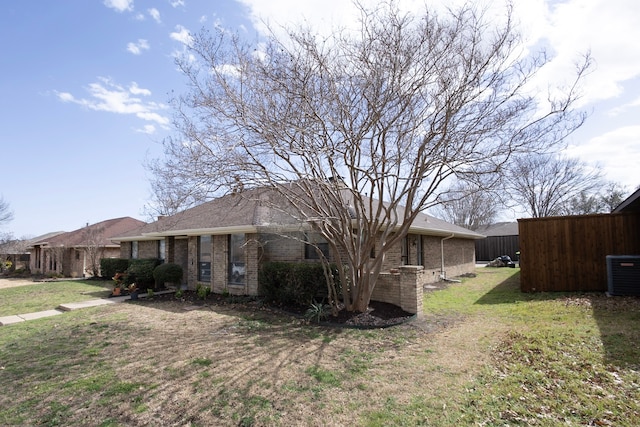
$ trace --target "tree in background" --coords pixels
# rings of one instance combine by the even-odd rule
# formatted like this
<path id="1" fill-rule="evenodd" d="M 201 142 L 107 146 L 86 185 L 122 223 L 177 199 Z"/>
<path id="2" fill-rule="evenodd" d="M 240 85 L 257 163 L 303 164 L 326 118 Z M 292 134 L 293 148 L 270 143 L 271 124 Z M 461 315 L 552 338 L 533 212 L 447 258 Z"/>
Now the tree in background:
<path id="1" fill-rule="evenodd" d="M 627 192 L 622 185 L 612 182 L 604 183 L 598 186 L 595 191 L 582 190 L 579 194 L 572 197 L 568 200 L 561 213 L 564 215 L 582 215 L 602 213 L 609 213 L 615 209 L 625 199 Z"/>
<path id="2" fill-rule="evenodd" d="M 599 196 L 603 207 L 603 212 L 611 212 L 623 202 L 627 198 L 629 193 L 624 186 L 618 183 L 613 182 L 609 182 L 601 192 Z"/>
<path id="3" fill-rule="evenodd" d="M 13 212 L 11 211 L 9 203 L 1 196 L 0 197 L 0 226 L 4 225 L 12 220 L 13 220 Z"/>
<path id="4" fill-rule="evenodd" d="M 100 259 L 104 257 L 104 250 L 105 248 L 103 238 L 104 227 L 94 226 L 90 226 L 87 224 L 83 231 L 84 250 L 86 258 L 86 262 L 85 271 L 95 277 L 99 277 L 100 273 Z"/>
<path id="5" fill-rule="evenodd" d="M 552 154 L 534 154 L 515 158 L 509 167 L 510 180 L 513 184 L 509 190 L 514 199 L 519 202 L 530 216 L 535 218 L 562 215 L 572 209 L 572 201 L 576 202 L 576 209 L 581 205 L 580 209 L 592 209 L 591 203 L 597 204 L 595 200 L 590 200 L 588 195 L 598 191 L 603 185 L 602 175 L 599 170 L 590 168 L 583 162 L 575 158 L 560 157 Z"/>
<path id="6" fill-rule="evenodd" d="M 501 198 L 497 191 L 490 190 L 491 186 L 483 185 L 478 185 L 467 182 L 457 182 L 444 194 L 440 204 L 435 209 L 435 215 L 453 224 L 472 230 L 477 230 L 482 227 L 494 223 L 502 204 Z"/>
<path id="7" fill-rule="evenodd" d="M 510 6 L 505 9 L 504 25 L 469 4 L 441 15 L 427 7 L 418 15 L 400 12 L 394 2 L 386 2 L 371 9 L 360 6 L 360 25 L 356 31 L 338 30 L 326 39 L 305 28 L 290 29 L 285 37 L 274 36 L 251 45 L 225 30 L 195 35 L 186 55 L 177 62 L 189 83 L 189 90 L 175 100 L 178 137 L 165 140 L 166 159 L 155 165 L 154 176 L 174 197 L 168 200 L 189 203 L 190 194 L 204 200 L 225 192 L 247 197 L 251 188 L 266 187 L 279 194 L 276 210 L 286 201 L 292 219 L 321 234 L 336 255 L 341 284 L 341 299 L 348 310 L 365 312 L 389 248 L 402 242 L 418 213 L 438 204 L 444 191 L 443 184 L 451 177 L 480 183 L 482 176 L 500 174 L 505 164 L 516 154 L 550 149 L 583 123 L 584 115 L 572 110 L 576 85 L 550 95 L 543 103 L 529 84 L 546 61 L 544 55 L 528 56 L 512 23 Z M 589 65 L 588 55 L 577 69 L 576 83 Z M 338 304 L 336 290 L 328 283 L 333 305 Z"/>

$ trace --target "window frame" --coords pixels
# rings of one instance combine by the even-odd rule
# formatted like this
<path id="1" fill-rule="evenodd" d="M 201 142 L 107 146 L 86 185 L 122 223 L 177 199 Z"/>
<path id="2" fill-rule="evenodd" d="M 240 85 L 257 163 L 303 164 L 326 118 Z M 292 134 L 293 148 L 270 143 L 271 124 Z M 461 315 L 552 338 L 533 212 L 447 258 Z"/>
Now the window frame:
<path id="1" fill-rule="evenodd" d="M 197 265 L 198 269 L 197 276 L 197 281 L 202 282 L 210 282 L 212 277 L 212 244 L 213 240 L 211 235 L 204 235 L 200 236 L 197 236 Z M 204 244 L 208 246 L 208 252 L 202 252 L 203 244 L 203 237 L 204 239 Z M 204 259 L 207 254 L 209 261 L 205 261 Z"/>

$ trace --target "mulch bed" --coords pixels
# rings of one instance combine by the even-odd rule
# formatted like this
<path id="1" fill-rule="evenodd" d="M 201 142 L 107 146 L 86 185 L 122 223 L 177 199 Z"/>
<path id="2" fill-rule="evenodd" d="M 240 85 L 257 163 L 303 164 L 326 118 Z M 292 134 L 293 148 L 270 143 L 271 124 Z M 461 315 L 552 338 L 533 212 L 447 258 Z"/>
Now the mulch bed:
<path id="1" fill-rule="evenodd" d="M 357 328 L 380 328 L 398 325 L 414 318 L 414 314 L 405 311 L 393 304 L 375 301 L 370 301 L 368 312 L 362 313 L 349 312 L 343 309 L 335 316 L 330 316 L 320 324 L 331 326 L 332 325 Z M 210 294 L 203 300 L 193 291 L 183 291 L 182 297 L 177 299 L 173 293 L 154 295 L 152 299 L 140 299 L 139 302 L 145 304 L 152 304 L 164 301 L 179 301 L 184 303 L 185 307 L 197 305 L 233 305 L 240 306 L 244 309 L 253 309 L 257 310 L 266 309 L 280 312 L 302 318 L 309 307 L 299 306 L 284 306 L 272 304 L 251 297 L 231 296 L 224 296 L 217 294 Z"/>

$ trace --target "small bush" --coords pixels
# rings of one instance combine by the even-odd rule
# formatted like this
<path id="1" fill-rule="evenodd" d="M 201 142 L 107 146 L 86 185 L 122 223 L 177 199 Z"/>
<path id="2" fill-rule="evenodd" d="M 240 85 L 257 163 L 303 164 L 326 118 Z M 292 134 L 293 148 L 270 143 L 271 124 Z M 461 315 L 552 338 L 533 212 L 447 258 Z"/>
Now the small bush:
<path id="1" fill-rule="evenodd" d="M 165 263 L 156 267 L 153 271 L 153 276 L 155 280 L 156 286 L 161 288 L 166 283 L 180 284 L 182 280 L 183 276 L 183 270 L 181 266 L 177 264 L 173 263 Z"/>
<path id="2" fill-rule="evenodd" d="M 100 261 L 100 269 L 102 278 L 110 279 L 114 277 L 117 272 L 124 272 L 128 269 L 129 265 L 129 259 L 116 258 L 102 258 Z"/>
<path id="3" fill-rule="evenodd" d="M 296 263 L 272 262 L 264 264 L 260 272 L 259 278 L 262 292 L 268 300 L 285 305 L 290 304 L 305 306 L 311 305 L 314 300 L 327 298 L 327 286 L 322 265 L 315 263 Z M 336 268 L 332 267 L 332 271 L 336 281 L 338 280 Z"/>
<path id="4" fill-rule="evenodd" d="M 137 287 L 143 292 L 150 288 L 154 288 L 155 284 L 153 273 L 154 269 L 162 262 L 158 259 L 132 259 L 127 270 L 127 275 L 126 284 L 136 283 Z"/>
<path id="5" fill-rule="evenodd" d="M 210 287 L 200 284 L 198 284 L 196 290 L 198 297 L 204 300 L 208 297 L 207 296 L 211 293 L 211 291 Z"/>
<path id="6" fill-rule="evenodd" d="M 324 320 L 326 320 L 331 313 L 331 306 L 322 302 L 318 302 L 320 303 L 314 301 L 311 305 L 309 309 L 305 313 L 305 318 L 312 321 L 319 323 Z"/>

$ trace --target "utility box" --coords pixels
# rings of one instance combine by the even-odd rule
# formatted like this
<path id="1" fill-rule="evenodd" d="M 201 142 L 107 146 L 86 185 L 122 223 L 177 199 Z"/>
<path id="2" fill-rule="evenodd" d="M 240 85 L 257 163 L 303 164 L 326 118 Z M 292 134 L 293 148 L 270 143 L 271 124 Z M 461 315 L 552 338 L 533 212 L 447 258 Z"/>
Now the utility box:
<path id="1" fill-rule="evenodd" d="M 610 295 L 623 296 L 640 296 L 640 255 L 607 255 L 606 258 L 608 282 L 608 292 Z"/>

